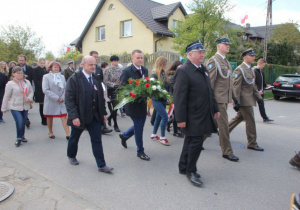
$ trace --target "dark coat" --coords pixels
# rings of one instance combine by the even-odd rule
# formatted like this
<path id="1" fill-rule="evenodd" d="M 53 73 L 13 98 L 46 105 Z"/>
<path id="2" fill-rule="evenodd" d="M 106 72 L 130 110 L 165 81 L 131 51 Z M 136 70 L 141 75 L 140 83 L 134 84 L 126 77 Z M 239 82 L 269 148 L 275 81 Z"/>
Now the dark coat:
<path id="1" fill-rule="evenodd" d="M 1 72 L 0 73 L 0 100 L 2 101 L 4 95 L 6 83 L 7 83 L 7 76 Z"/>
<path id="2" fill-rule="evenodd" d="M 143 117 L 147 115 L 147 108 L 146 97 L 145 100 L 142 100 L 138 101 L 139 99 L 136 100 L 139 102 L 134 102 L 126 104 L 125 107 L 126 114 L 129 116 L 139 118 L 139 117 Z M 121 85 L 126 85 L 128 84 L 128 80 L 129 78 L 138 79 L 142 78 L 142 75 L 134 65 L 130 65 L 132 66 L 127 67 L 123 70 L 121 75 L 120 80 Z M 141 67 L 144 77 L 148 77 L 148 71 L 145 67 Z"/>
<path id="3" fill-rule="evenodd" d="M 63 73 L 66 81 L 74 74 L 75 70 L 73 69 L 72 71 L 70 67 L 69 67 L 65 69 Z"/>
<path id="4" fill-rule="evenodd" d="M 33 70 L 33 79 L 35 86 L 35 94 L 34 92 L 35 98 L 35 102 L 39 103 L 43 103 L 44 101 L 44 94 L 42 90 L 42 84 L 43 76 L 48 73 L 45 67 L 43 68 L 42 68 L 39 66 Z"/>
<path id="5" fill-rule="evenodd" d="M 85 111 L 85 95 L 84 84 L 81 78 L 81 71 L 83 70 L 78 70 L 68 79 L 66 87 L 65 100 L 66 107 L 68 114 L 68 118 L 67 123 L 69 126 L 73 126 L 72 120 L 78 118 L 80 119 L 80 129 L 84 129 L 85 121 L 84 115 Z M 93 81 L 96 86 L 98 90 L 97 92 L 98 96 L 98 112 L 100 116 L 99 119 L 100 119 L 102 124 L 104 123 L 103 120 L 104 115 L 107 115 L 105 104 L 105 101 L 103 93 L 103 89 L 101 83 L 96 79 L 96 75 L 92 74 L 95 79 Z"/>
<path id="6" fill-rule="evenodd" d="M 26 76 L 26 79 L 30 81 L 31 85 L 32 84 L 33 78 L 33 71 L 32 67 L 31 67 L 27 65 L 25 65 L 26 72 L 24 72 Z M 19 67 L 19 64 L 18 65 Z"/>
<path id="7" fill-rule="evenodd" d="M 267 84 L 266 86 L 264 72 L 258 68 L 256 67 L 254 67 L 255 79 L 255 83 L 259 92 L 260 91 L 262 90 L 262 92 L 265 87 L 266 89 Z"/>
<path id="8" fill-rule="evenodd" d="M 202 67 L 199 71 L 188 59 L 185 64 L 177 69 L 175 76 L 174 92 L 173 94 L 174 98 L 176 121 L 180 123 L 181 122 L 186 122 L 186 128 L 182 128 L 182 132 L 189 136 L 200 136 L 212 133 L 217 132 L 217 128 L 215 123 L 214 116 L 215 113 L 219 112 L 217 101 L 215 99 L 213 91 L 211 87 L 209 74 L 207 70 L 203 64 Z"/>

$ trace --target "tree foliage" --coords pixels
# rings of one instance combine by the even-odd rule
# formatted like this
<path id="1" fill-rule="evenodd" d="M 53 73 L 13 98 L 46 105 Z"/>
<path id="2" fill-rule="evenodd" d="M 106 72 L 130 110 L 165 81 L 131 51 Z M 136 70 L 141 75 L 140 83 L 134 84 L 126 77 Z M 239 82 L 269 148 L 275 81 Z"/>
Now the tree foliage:
<path id="1" fill-rule="evenodd" d="M 47 51 L 45 54 L 45 59 L 51 61 L 55 60 L 55 57 L 51 51 Z"/>
<path id="2" fill-rule="evenodd" d="M 31 30 L 31 28 L 27 26 L 26 27 L 11 25 L 6 26 L 2 26 L 0 36 L 0 60 L 7 60 L 5 61 L 15 60 L 19 54 L 23 54 L 27 56 L 27 61 L 32 61 L 39 57 L 45 48 L 41 38 L 36 36 L 35 32 Z"/>
<path id="3" fill-rule="evenodd" d="M 64 55 L 64 56 L 60 58 L 61 61 L 67 59 L 77 60 L 83 57 L 83 55 L 78 51 L 69 51 L 69 52 Z"/>
<path id="4" fill-rule="evenodd" d="M 272 37 L 272 41 L 276 43 L 281 43 L 281 44 L 285 43 L 294 47 L 295 50 L 300 49 L 300 33 L 298 29 L 299 25 L 299 24 L 291 22 L 287 22 L 289 23 L 282 24 L 278 26 L 276 26 L 273 32 Z"/>
<path id="5" fill-rule="evenodd" d="M 300 65 L 300 60 L 299 56 L 294 53 L 294 50 L 292 45 L 286 42 L 279 43 L 275 43 L 274 41 L 270 43 L 268 43 L 268 53 L 267 51 L 268 56 L 267 59 L 268 63 L 291 66 Z"/>
<path id="6" fill-rule="evenodd" d="M 174 28 L 173 31 L 177 36 L 173 39 L 174 45 L 174 49 L 178 50 L 181 55 L 185 55 L 185 47 L 196 40 L 200 40 L 206 49 L 206 55 L 209 57 L 215 53 L 216 49 L 215 41 L 218 37 L 223 35 L 227 33 L 232 38 L 236 37 L 236 34 L 231 36 L 235 32 L 229 27 L 225 27 L 227 22 L 228 22 L 224 16 L 224 13 L 232 9 L 231 5 L 228 2 L 228 0 L 192 0 L 192 2 L 189 6 L 189 9 L 194 13 L 186 17 L 186 20 L 178 23 L 178 27 Z"/>

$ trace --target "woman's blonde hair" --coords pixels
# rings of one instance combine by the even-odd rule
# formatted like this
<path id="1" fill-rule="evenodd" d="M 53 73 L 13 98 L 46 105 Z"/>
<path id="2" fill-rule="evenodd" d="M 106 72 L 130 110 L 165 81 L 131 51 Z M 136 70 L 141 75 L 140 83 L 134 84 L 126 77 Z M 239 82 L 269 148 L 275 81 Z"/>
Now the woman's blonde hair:
<path id="1" fill-rule="evenodd" d="M 163 72 L 165 73 L 164 67 L 168 62 L 168 61 L 165 57 L 161 56 L 159 56 L 156 60 L 154 65 L 154 69 L 153 71 L 157 76 L 158 80 L 163 82 L 163 80 L 161 74 Z M 165 82 L 168 83 L 169 83 L 169 80 L 166 74 L 164 74 L 165 78 Z"/>
<path id="2" fill-rule="evenodd" d="M 9 71 L 8 66 L 6 62 L 2 61 L 0 63 L 0 72 L 4 73 L 7 77 L 9 73 Z M 5 64 L 5 68 L 2 67 L 2 64 Z"/>

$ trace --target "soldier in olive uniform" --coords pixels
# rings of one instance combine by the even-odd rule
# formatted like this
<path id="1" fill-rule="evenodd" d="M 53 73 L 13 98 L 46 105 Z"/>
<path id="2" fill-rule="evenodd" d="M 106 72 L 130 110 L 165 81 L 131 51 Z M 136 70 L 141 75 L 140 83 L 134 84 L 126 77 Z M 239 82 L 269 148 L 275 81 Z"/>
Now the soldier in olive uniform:
<path id="1" fill-rule="evenodd" d="M 218 103 L 219 108 L 220 112 L 220 118 L 216 121 L 219 129 L 219 136 L 220 144 L 222 151 L 223 158 L 225 158 L 231 161 L 237 161 L 240 159 L 234 155 L 233 152 L 230 141 L 228 120 L 227 109 L 228 103 L 231 103 L 232 98 L 235 102 L 235 108 L 238 112 L 238 108 L 237 106 L 238 102 L 232 93 L 232 88 L 231 75 L 232 69 L 229 62 L 226 59 L 226 55 L 230 49 L 230 44 L 231 44 L 227 35 L 221 37 L 216 40 L 217 48 L 217 53 L 212 57 L 205 62 L 205 65 L 209 71 L 210 78 L 212 87 L 214 91 L 215 97 Z"/>
<path id="2" fill-rule="evenodd" d="M 246 124 L 246 131 L 248 143 L 247 148 L 258 151 L 264 151 L 263 147 L 259 147 L 256 141 L 257 136 L 256 133 L 256 128 L 253 109 L 253 106 L 256 106 L 256 101 L 260 102 L 263 99 L 259 93 L 255 84 L 255 74 L 251 68 L 251 64 L 254 62 L 256 53 L 251 48 L 242 53 L 242 55 L 244 62 L 234 70 L 233 75 L 233 91 L 239 103 L 240 108 L 236 115 L 229 123 L 229 131 L 231 132 L 238 124 L 244 120 Z"/>
<path id="3" fill-rule="evenodd" d="M 63 73 L 64 73 L 65 80 L 67 81 L 69 78 L 70 77 L 75 73 L 73 65 L 74 65 L 73 61 L 69 61 L 71 62 L 68 62 L 68 68 L 65 69 Z"/>

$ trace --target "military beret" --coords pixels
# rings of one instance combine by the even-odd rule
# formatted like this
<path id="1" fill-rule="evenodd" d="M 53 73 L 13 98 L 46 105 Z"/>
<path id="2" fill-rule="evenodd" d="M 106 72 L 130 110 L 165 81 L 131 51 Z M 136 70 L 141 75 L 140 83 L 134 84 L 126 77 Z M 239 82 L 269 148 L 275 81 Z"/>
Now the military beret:
<path id="1" fill-rule="evenodd" d="M 245 55 L 255 56 L 256 55 L 253 49 L 251 48 L 248 49 L 242 53 L 242 57 L 247 56 Z"/>
<path id="2" fill-rule="evenodd" d="M 229 44 L 230 46 L 231 42 L 229 40 L 227 33 L 226 35 L 220 37 L 216 39 L 215 43 L 218 44 Z"/>
<path id="3" fill-rule="evenodd" d="M 201 40 L 198 40 L 186 46 L 186 52 L 189 53 L 191 51 L 205 51 L 205 49 L 201 42 L 199 41 Z"/>

